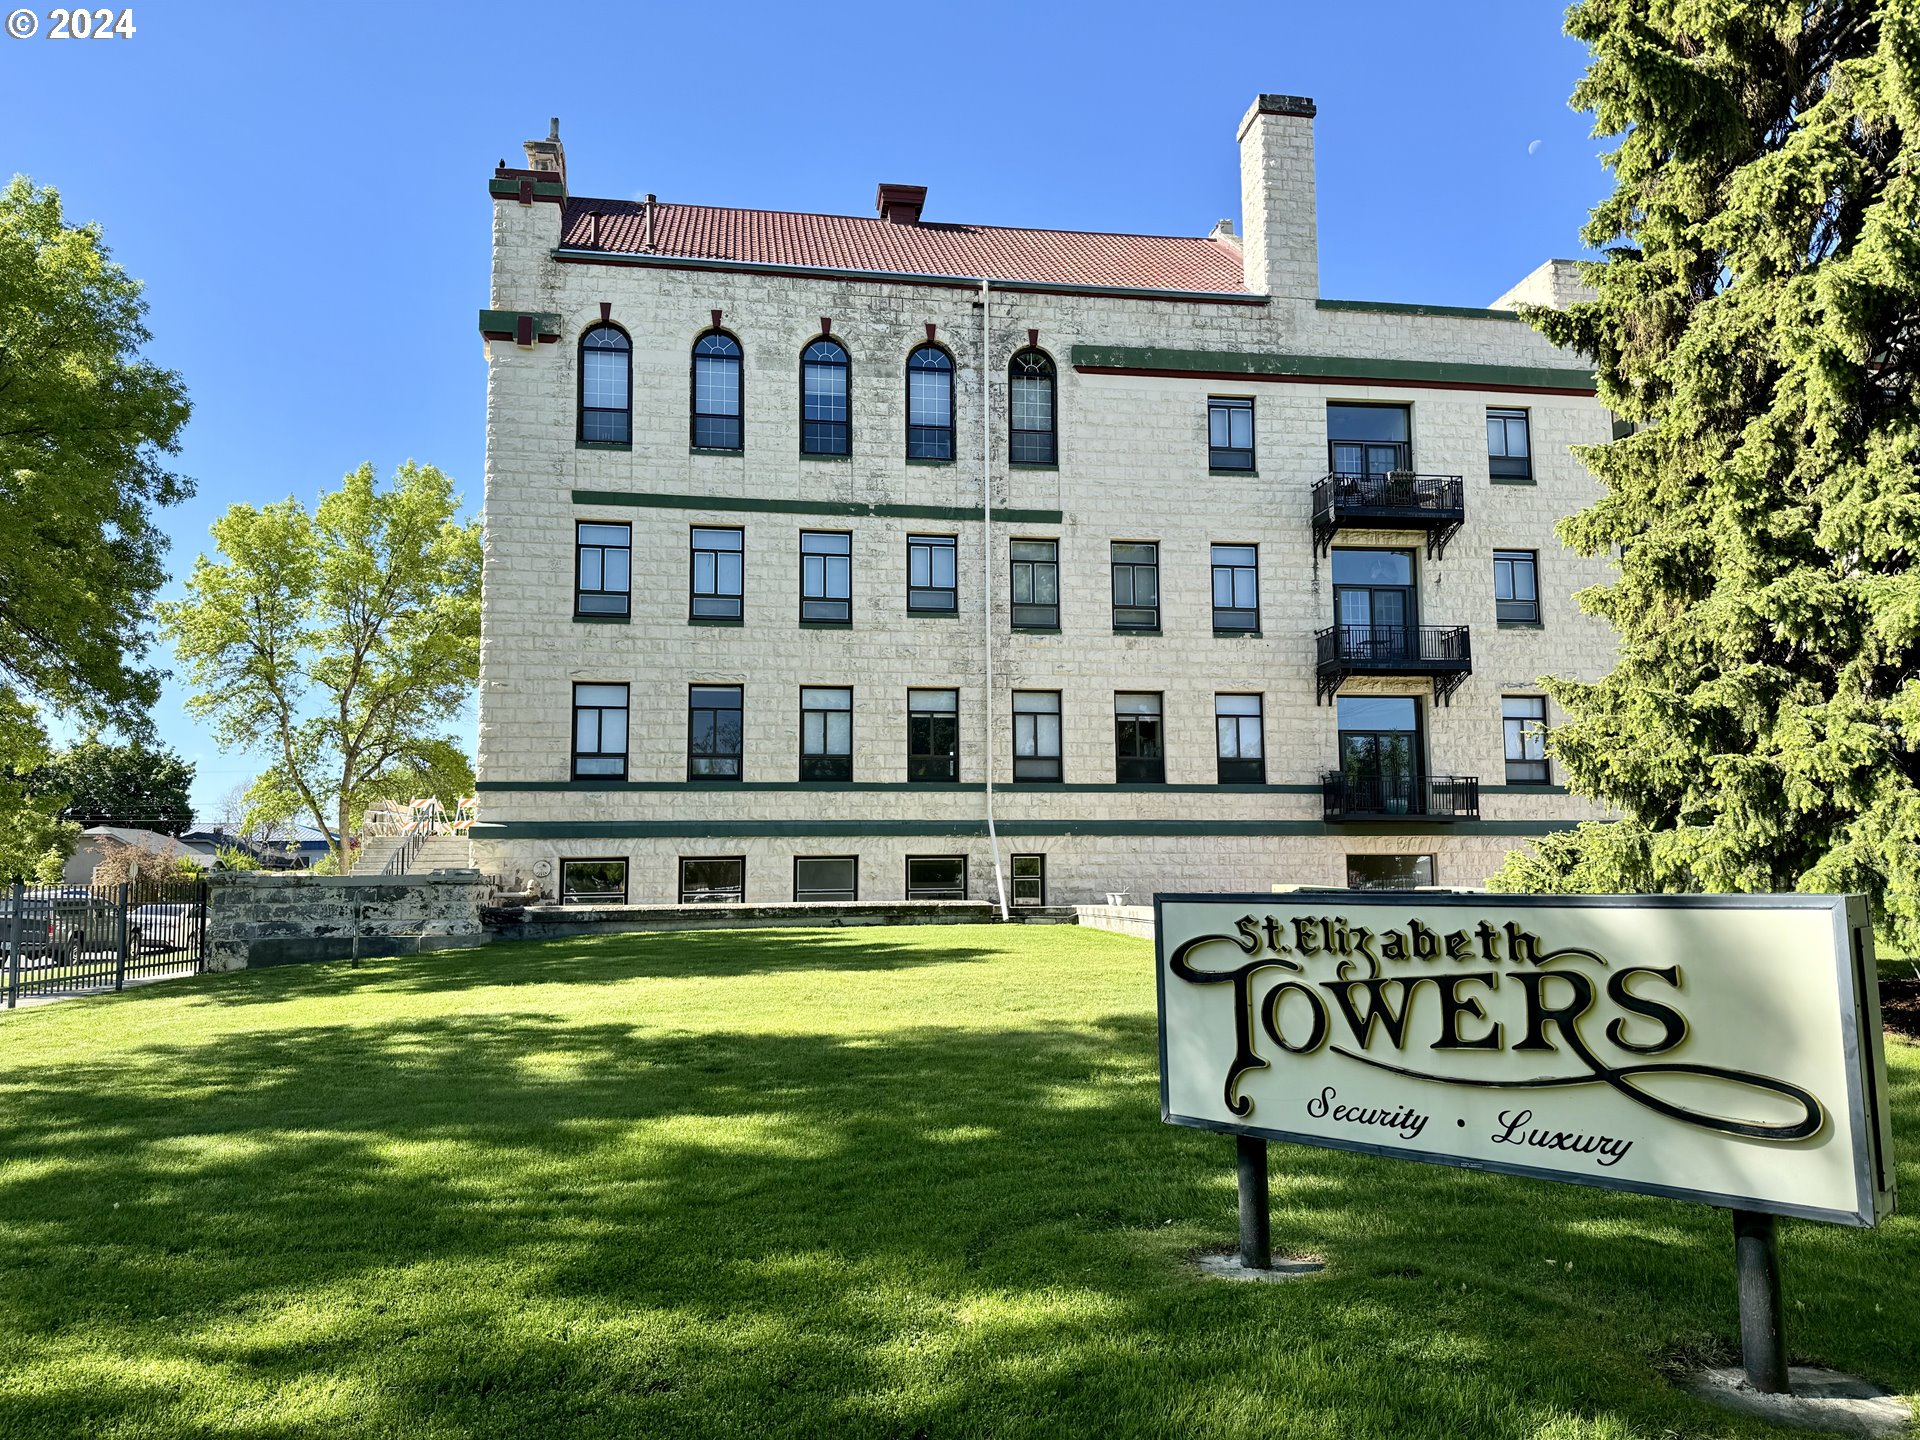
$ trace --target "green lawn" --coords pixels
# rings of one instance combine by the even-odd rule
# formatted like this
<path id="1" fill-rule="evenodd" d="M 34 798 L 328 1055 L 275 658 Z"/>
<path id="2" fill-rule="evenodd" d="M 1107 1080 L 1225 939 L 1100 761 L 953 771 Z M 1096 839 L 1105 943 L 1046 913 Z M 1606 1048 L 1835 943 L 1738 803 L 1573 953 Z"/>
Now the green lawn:
<path id="1" fill-rule="evenodd" d="M 936 928 L 623 937 L 207 977 L 0 1018 L 0 1436 L 666 1436 L 1530 1436 L 1774 1435 L 1677 1394 L 1662 1367 L 1729 1353 L 1736 1331 L 1729 1220 L 1699 1207 L 1276 1145 L 1275 1248 L 1328 1260 L 1322 1277 L 1260 1287 L 1200 1278 L 1186 1262 L 1235 1234 L 1230 1140 L 1158 1122 L 1151 949 L 1145 942 L 1063 927 Z M 1874 1233 L 1797 1223 L 1783 1227 L 1791 1347 L 1800 1356 L 1920 1393 L 1920 1223 L 1901 1216 Z M 1920 1195 L 1920 1047 L 1890 1040 L 1902 1182 Z"/>

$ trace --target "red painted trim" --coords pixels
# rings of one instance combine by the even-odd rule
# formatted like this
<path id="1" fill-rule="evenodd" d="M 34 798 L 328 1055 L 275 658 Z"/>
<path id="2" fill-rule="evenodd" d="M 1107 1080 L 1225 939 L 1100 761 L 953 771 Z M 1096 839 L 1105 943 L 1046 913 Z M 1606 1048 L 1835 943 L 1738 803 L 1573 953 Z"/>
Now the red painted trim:
<path id="1" fill-rule="evenodd" d="M 1077 373 L 1201 379 L 1237 383 L 1287 383 L 1457 390 L 1592 397 L 1598 393 L 1595 388 L 1532 386 L 1474 382 L 1331 375 L 1251 374 L 1246 372 L 1091 366 L 1074 366 Z"/>
<path id="2" fill-rule="evenodd" d="M 879 284 L 977 291 L 977 282 L 961 279 L 936 279 L 879 272 L 836 271 L 833 267 L 806 266 L 766 267 L 736 263 L 709 266 L 696 259 L 675 259 L 668 263 L 650 255 L 627 260 L 615 253 L 593 256 L 557 255 L 552 258 L 563 263 L 772 276 L 783 278 Z M 1045 284 L 1016 280 L 1005 282 L 1019 287 L 1008 294 L 1047 294 L 1132 302 L 1268 307 L 1269 296 L 1238 296 L 1170 290 L 1160 294 L 1107 294 L 1105 290 L 1148 287 L 1105 287 L 1093 285 Z M 798 270 L 822 272 L 818 274 L 794 273 Z"/>

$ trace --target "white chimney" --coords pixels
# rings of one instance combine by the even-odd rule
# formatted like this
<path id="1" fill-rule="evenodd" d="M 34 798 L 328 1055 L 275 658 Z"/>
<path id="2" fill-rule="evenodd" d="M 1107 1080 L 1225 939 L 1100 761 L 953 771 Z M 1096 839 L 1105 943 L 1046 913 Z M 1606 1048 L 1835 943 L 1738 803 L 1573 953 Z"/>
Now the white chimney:
<path id="1" fill-rule="evenodd" d="M 1242 195 L 1242 242 L 1245 283 L 1250 291 L 1285 299 L 1317 299 L 1319 291 L 1313 136 L 1314 101 L 1304 97 L 1262 93 L 1246 113 L 1239 130 Z"/>

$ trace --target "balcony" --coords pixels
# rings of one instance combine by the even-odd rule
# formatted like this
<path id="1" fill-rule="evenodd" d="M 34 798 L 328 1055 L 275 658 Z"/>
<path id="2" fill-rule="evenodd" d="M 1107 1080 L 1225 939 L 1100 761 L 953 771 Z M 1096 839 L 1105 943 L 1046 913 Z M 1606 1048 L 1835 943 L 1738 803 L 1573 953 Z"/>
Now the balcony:
<path id="1" fill-rule="evenodd" d="M 1316 552 L 1325 556 L 1339 530 L 1352 528 L 1425 531 L 1428 558 L 1439 558 L 1464 522 L 1464 481 L 1462 476 L 1419 474 L 1411 470 L 1410 449 L 1404 445 L 1374 446 L 1375 450 L 1389 451 L 1393 468 L 1356 468 L 1348 447 L 1337 443 L 1330 447 L 1331 472 L 1312 487 L 1312 528 Z"/>
<path id="2" fill-rule="evenodd" d="M 1316 633 L 1317 704 L 1330 702 L 1346 679 L 1357 676 L 1431 677 L 1435 702 L 1444 705 L 1472 670 L 1469 627 L 1421 627 L 1398 625 L 1333 625 Z"/>
<path id="3" fill-rule="evenodd" d="M 1351 778 L 1338 771 L 1323 774 L 1323 818 L 1329 822 L 1382 819 L 1433 822 L 1477 821 L 1480 817 L 1478 778 L 1470 776 L 1365 777 Z"/>

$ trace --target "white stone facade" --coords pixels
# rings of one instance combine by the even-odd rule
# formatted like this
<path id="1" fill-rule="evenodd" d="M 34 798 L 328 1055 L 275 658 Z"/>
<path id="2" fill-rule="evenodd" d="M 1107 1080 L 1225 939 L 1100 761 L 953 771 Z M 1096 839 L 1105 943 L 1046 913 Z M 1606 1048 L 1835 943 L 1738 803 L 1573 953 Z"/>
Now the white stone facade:
<path id="1" fill-rule="evenodd" d="M 1478 885 L 1511 847 L 1591 813 L 1564 792 L 1506 786 L 1501 697 L 1538 694 L 1542 674 L 1598 675 L 1612 663 L 1612 633 L 1571 599 L 1607 569 L 1560 547 L 1553 525 L 1598 493 L 1571 448 L 1607 441 L 1611 422 L 1579 364 L 1506 313 L 1344 303 L 1316 299 L 1311 102 L 1264 96 L 1242 125 L 1246 296 L 1188 297 L 1065 284 L 992 286 L 984 341 L 979 288 L 947 281 L 661 256 L 560 254 L 562 208 L 512 170 L 496 178 L 490 334 L 531 316 L 518 338 L 488 339 L 486 544 L 476 865 L 554 891 L 563 858 L 624 858 L 631 901 L 677 900 L 680 856 L 743 856 L 748 903 L 790 899 L 794 856 L 859 856 L 859 899 L 899 899 L 908 855 L 967 855 L 971 899 L 995 895 L 984 780 L 991 747 L 1000 854 L 1046 854 L 1049 904 L 1097 903 L 1111 893 L 1346 884 L 1349 855 L 1432 855 L 1440 885 Z M 1444 706 L 1421 677 L 1353 678 L 1345 691 L 1420 695 L 1426 769 L 1481 780 L 1479 821 L 1326 823 L 1319 780 L 1339 763 L 1334 707 L 1316 702 L 1314 633 L 1334 623 L 1330 570 L 1311 540 L 1311 486 L 1328 472 L 1327 404 L 1340 399 L 1410 406 L 1415 471 L 1465 477 L 1465 523 L 1440 558 L 1428 559 L 1420 532 L 1342 531 L 1336 545 L 1413 549 L 1421 623 L 1470 626 L 1473 670 Z M 577 339 L 606 313 L 632 340 L 631 448 L 592 448 L 576 442 Z M 738 455 L 689 448 L 690 348 L 716 312 L 744 349 L 744 443 Z M 826 317 L 851 356 L 851 456 L 830 461 L 799 454 L 798 358 Z M 954 462 L 912 464 L 904 458 L 904 362 L 931 327 L 956 360 Z M 1008 465 L 1007 364 L 1033 333 L 1057 367 L 1058 467 Z M 575 522 L 593 519 L 633 525 L 631 619 L 620 625 L 574 620 Z M 744 622 L 735 628 L 689 624 L 689 528 L 707 524 L 745 530 Z M 692 683 L 744 686 L 744 783 L 688 781 L 687 692 Z M 574 682 L 630 686 L 626 781 L 573 781 L 570 736 Z M 798 782 L 799 690 L 813 684 L 854 689 L 853 784 Z M 798 533 L 811 528 L 853 534 L 853 625 L 841 630 L 798 624 Z M 960 785 L 907 783 L 906 692 L 930 686 L 960 691 Z M 1062 692 L 1063 785 L 1012 785 L 1010 691 Z M 1010 630 L 1008 542 L 1057 539 L 1062 593 L 1058 634 Z M 1114 693 L 1164 695 L 1165 785 L 1115 784 Z M 1161 633 L 1114 633 L 1108 546 L 1125 539 L 1160 545 Z M 1217 785 L 1214 694 L 1262 694 L 1266 784 Z M 1260 634 L 1216 637 L 1210 603 L 1210 545 L 1258 545 Z M 957 535 L 959 613 L 927 619 L 906 613 L 907 535 Z M 1209 474 L 1208 397 L 1253 399 L 1256 473 Z M 1492 552 L 1538 551 L 1541 617 L 1535 629 L 1496 625 Z M 1533 483 L 1494 483 L 1486 454 L 1488 407 L 1528 411 Z M 983 375 L 994 521 L 982 536 Z"/>

